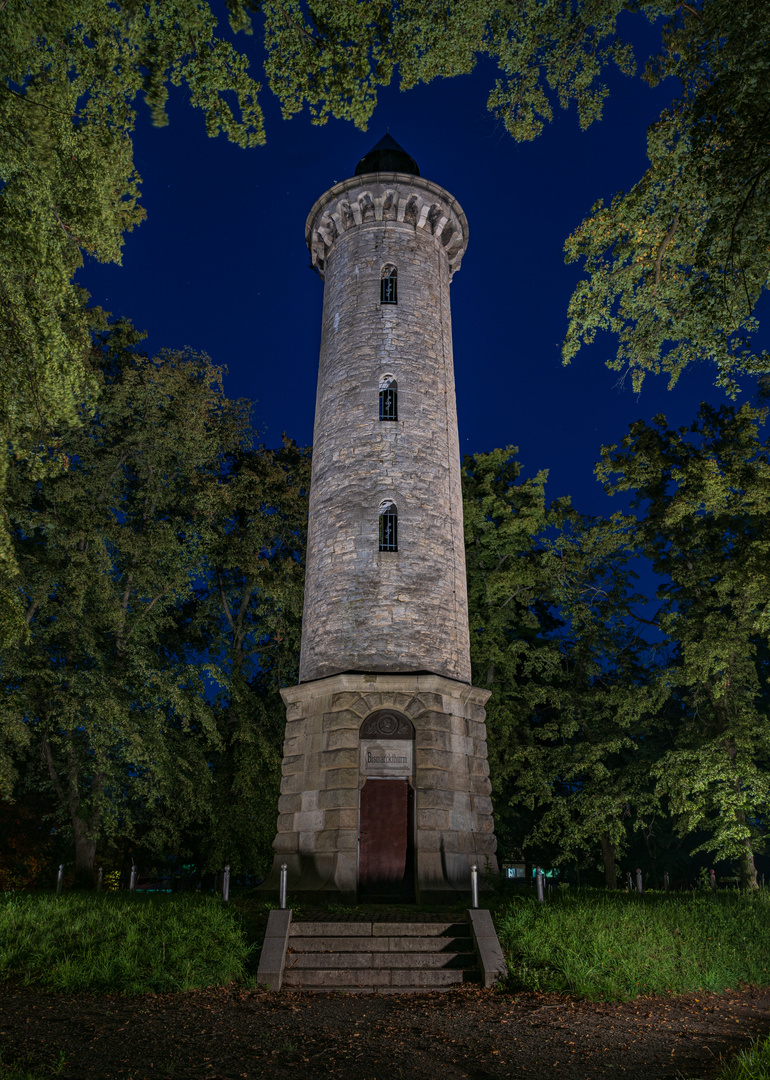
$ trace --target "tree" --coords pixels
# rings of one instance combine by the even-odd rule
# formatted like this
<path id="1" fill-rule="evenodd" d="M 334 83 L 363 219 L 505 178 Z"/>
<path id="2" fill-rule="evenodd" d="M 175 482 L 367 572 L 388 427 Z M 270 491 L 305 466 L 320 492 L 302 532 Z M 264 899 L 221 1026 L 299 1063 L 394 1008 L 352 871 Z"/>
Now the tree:
<path id="1" fill-rule="evenodd" d="M 493 691 L 487 706 L 490 758 L 498 832 L 509 847 L 547 845 L 557 858 L 576 859 L 587 851 L 600 853 L 608 886 L 616 887 L 616 857 L 627 847 L 631 831 L 647 820 L 656 802 L 648 774 L 658 746 L 652 736 L 652 721 L 663 692 L 650 675 L 651 646 L 640 636 L 631 562 L 636 555 L 632 521 L 617 515 L 608 521 L 583 519 L 562 499 L 546 510 L 543 473 L 522 482 L 513 447 L 464 459 L 464 505 L 473 682 Z"/>
<path id="2" fill-rule="evenodd" d="M 527 811 L 518 795 L 519 760 L 517 751 L 529 719 L 545 700 L 559 665 L 559 651 L 547 636 L 557 623 L 548 609 L 546 559 L 539 540 L 551 519 L 546 509 L 544 489 L 547 474 L 542 472 L 530 479 L 522 480 L 514 446 L 464 458 L 462 477 L 472 676 L 473 684 L 492 691 L 487 705 L 489 764 L 495 799 L 497 840 L 509 848 L 519 847 L 533 822 L 522 820 Z"/>
<path id="3" fill-rule="evenodd" d="M 192 105 L 204 111 L 209 136 L 221 132 L 246 147 L 264 142 L 262 115 L 255 98 L 259 87 L 247 76 L 247 60 L 216 32 L 217 22 L 207 4 L 189 0 L 138 5 L 97 0 L 38 4 L 9 0 L 0 11 L 0 139 L 4 148 L 0 170 L 0 210 L 4 227 L 0 254 L 0 438 L 17 452 L 34 458 L 37 471 L 56 466 L 50 451 L 60 427 L 80 421 L 82 401 L 94 400 L 100 374 L 90 366 L 91 336 L 105 325 L 100 313 L 89 310 L 72 278 L 86 254 L 106 262 L 120 262 L 124 235 L 143 219 L 132 141 L 137 97 L 144 97 L 156 125 L 166 123 L 165 104 L 169 86 L 186 86 Z M 0 633 L 18 633 L 18 611 L 6 602 L 0 617 Z M 0 519 L 0 560 L 13 567 L 14 556 Z M 246 26 L 244 8 L 235 0 L 230 5 L 232 26 Z M 0 458 L 0 496 L 9 462 Z"/>
<path id="4" fill-rule="evenodd" d="M 0 726 L 31 747 L 43 765 L 37 782 L 51 789 L 61 820 L 73 830 L 77 880 L 92 884 L 94 853 L 101 838 L 117 833 L 133 835 L 153 807 L 156 839 L 194 810 L 210 784 L 209 755 L 219 740 L 202 682 L 206 665 L 189 653 L 178 633 L 178 611 L 204 567 L 212 522 L 219 514 L 221 456 L 250 438 L 244 405 L 224 400 L 220 373 L 205 357 L 168 353 L 153 361 L 135 351 L 136 333 L 121 325 L 90 356 L 99 390 L 99 403 L 85 402 L 79 423 L 59 433 L 58 469 L 39 476 L 27 457 L 17 457 L 9 471 L 8 508 L 20 570 L 10 583 L 21 595 L 29 631 L 28 643 L 13 642 L 2 652 Z M 175 815 L 161 812 L 173 802 Z"/>
<path id="5" fill-rule="evenodd" d="M 518 796 L 538 811 L 530 842 L 554 845 L 557 859 L 576 860 L 585 853 L 600 853 L 607 888 L 616 887 L 618 856 L 628 848 L 632 832 L 644 826 L 658 807 L 649 771 L 661 753 L 655 721 L 665 698 L 665 688 L 654 679 L 657 649 L 640 635 L 640 619 L 635 610 L 645 599 L 635 591 L 632 562 L 637 556 L 633 521 L 618 514 L 607 520 L 583 518 L 565 506 L 560 515 L 560 529 L 541 541 L 549 556 L 548 600 L 559 622 L 551 637 L 558 646 L 560 661 L 541 703 L 522 733 L 516 754 L 518 769 Z"/>
<path id="6" fill-rule="evenodd" d="M 526 0 L 512 5 L 493 0 L 346 3 L 329 0 L 289 0 L 264 5 L 268 79 L 287 116 L 308 105 L 317 124 L 335 115 L 365 127 L 376 103 L 378 87 L 388 85 L 398 71 L 402 88 L 472 71 L 481 57 L 490 59 L 499 72 L 487 103 L 517 141 L 535 138 L 552 118 L 556 100 L 563 109 L 575 103 L 582 128 L 599 118 L 608 91 L 604 77 L 610 63 L 629 75 L 635 70 L 632 43 L 634 21 L 645 18 L 661 27 L 661 51 L 646 64 L 643 77 L 653 86 L 668 76 L 681 92 L 648 132 L 649 169 L 628 194 L 619 193 L 607 207 L 600 202 L 566 242 L 567 259 L 583 259 L 588 277 L 578 285 L 570 304 L 570 325 L 563 352 L 567 363 L 604 329 L 618 336 L 619 348 L 607 366 L 630 375 L 636 391 L 647 373 L 667 372 L 673 384 L 686 364 L 705 359 L 716 365 L 716 382 L 734 395 L 736 374 L 770 371 L 770 356 L 754 350 L 755 310 L 770 273 L 770 253 L 765 242 L 770 216 L 770 64 L 767 51 L 770 11 L 764 0 L 637 1 L 633 0 Z"/>
<path id="7" fill-rule="evenodd" d="M 196 638 L 207 653 L 213 687 L 212 703 L 219 739 L 212 757 L 212 789 L 207 821 L 199 819 L 190 831 L 200 864 L 208 869 L 228 863 L 240 871 L 269 867 L 275 830 L 275 809 L 279 793 L 285 716 L 280 688 L 297 683 L 304 581 L 304 559 L 307 530 L 307 505 L 310 477 L 310 454 L 285 438 L 282 449 L 241 449 L 230 455 L 220 481 L 222 487 L 219 516 L 213 523 L 207 573 L 196 589 L 193 619 Z"/>
<path id="8" fill-rule="evenodd" d="M 675 646 L 674 658 L 662 675 L 682 714 L 668 750 L 654 768 L 659 793 L 667 794 L 681 834 L 707 829 L 709 836 L 698 849 L 739 861 L 741 885 L 752 888 L 757 884 L 754 853 L 763 849 L 770 793 L 770 726 L 768 722 L 767 638 L 770 583 L 767 555 L 770 476 L 770 458 L 757 429 L 765 414 L 749 407 L 714 409 L 702 404 L 696 421 L 688 428 L 669 430 L 662 415 L 650 425 L 638 421 L 619 447 L 604 448 L 598 473 L 610 492 L 629 491 L 640 516 L 640 538 L 662 582 L 658 594 L 664 603 L 656 621 Z"/>

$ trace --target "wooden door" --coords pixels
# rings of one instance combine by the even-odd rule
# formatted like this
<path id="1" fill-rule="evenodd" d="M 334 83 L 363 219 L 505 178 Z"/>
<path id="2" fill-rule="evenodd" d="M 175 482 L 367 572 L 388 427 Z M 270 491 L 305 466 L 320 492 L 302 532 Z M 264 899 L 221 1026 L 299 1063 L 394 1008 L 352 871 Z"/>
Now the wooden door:
<path id="1" fill-rule="evenodd" d="M 406 779 L 376 779 L 368 778 L 360 794 L 359 865 L 359 887 L 365 891 L 381 892 L 402 889 L 412 876 L 408 858 L 412 847 L 409 834 L 411 801 L 409 784 Z"/>

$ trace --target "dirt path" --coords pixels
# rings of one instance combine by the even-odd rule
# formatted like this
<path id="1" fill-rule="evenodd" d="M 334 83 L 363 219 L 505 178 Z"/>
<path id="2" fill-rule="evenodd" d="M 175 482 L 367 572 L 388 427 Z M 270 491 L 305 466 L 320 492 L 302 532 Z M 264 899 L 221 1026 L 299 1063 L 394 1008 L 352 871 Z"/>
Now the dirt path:
<path id="1" fill-rule="evenodd" d="M 626 1080 L 708 1080 L 718 1071 L 720 1059 L 770 1031 L 770 991 L 750 990 L 667 999 L 645 998 L 626 1004 L 596 1004 L 543 995 L 501 993 L 468 988 L 447 993 L 412 996 L 271 995 L 265 992 L 219 991 L 127 999 L 52 994 L 3 989 L 0 1001 L 0 1040 L 4 1062 L 15 1061 L 37 1069 L 57 1062 L 62 1051 L 66 1059 L 61 1080 L 273 1080 L 305 1080 L 502 1080 L 509 1077 L 579 1080 L 622 1077 Z"/>

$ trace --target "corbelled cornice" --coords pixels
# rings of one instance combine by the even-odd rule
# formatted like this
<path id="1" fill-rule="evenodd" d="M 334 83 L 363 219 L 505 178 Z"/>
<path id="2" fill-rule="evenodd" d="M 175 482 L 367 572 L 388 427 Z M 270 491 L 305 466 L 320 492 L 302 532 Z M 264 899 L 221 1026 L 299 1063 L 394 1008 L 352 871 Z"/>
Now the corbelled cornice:
<path id="1" fill-rule="evenodd" d="M 462 208 L 450 194 L 437 185 L 423 178 L 403 173 L 373 173 L 351 178 L 333 186 L 316 201 L 307 218 L 305 234 L 312 265 L 322 278 L 329 253 L 338 239 L 350 230 L 363 226 L 370 222 L 396 222 L 427 232 L 445 250 L 449 261 L 450 278 L 459 267 L 468 242 L 468 224 Z"/>

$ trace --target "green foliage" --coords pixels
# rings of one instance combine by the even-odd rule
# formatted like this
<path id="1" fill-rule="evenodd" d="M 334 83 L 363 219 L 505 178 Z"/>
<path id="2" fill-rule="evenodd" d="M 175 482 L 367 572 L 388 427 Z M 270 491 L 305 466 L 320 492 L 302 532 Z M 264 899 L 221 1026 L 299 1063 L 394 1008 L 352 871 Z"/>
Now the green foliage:
<path id="1" fill-rule="evenodd" d="M 209 136 L 221 132 L 244 147 L 264 143 L 262 114 L 255 97 L 259 87 L 248 77 L 246 59 L 216 32 L 217 22 L 207 4 L 192 0 L 118 4 L 100 0 L 31 4 L 23 0 L 9 0 L 0 10 L 0 136 L 4 151 L 0 165 L 0 210 L 3 222 L 3 243 L 0 249 L 0 436 L 27 457 L 43 446 L 47 465 L 56 469 L 57 454 L 47 455 L 61 428 L 78 422 L 82 403 L 95 395 L 99 380 L 90 360 L 91 332 L 103 325 L 102 315 L 85 307 L 82 293 L 71 281 L 86 254 L 106 262 L 120 262 L 124 235 L 143 219 L 132 142 L 137 99 L 143 97 L 155 124 L 166 124 L 165 105 L 169 86 L 186 87 L 191 104 L 203 111 Z M 6 636 L 19 632 L 18 610 L 5 600 L 0 627 Z M 14 566 L 7 535 L 0 534 L 0 559 Z M 0 463 L 0 493 L 4 488 L 6 462 Z"/>
<path id="2" fill-rule="evenodd" d="M 514 447 L 465 459 L 463 479 L 473 682 L 493 691 L 487 706 L 491 772 L 497 818 L 506 848 L 548 844 L 558 861 L 601 849 L 609 885 L 615 885 L 615 855 L 626 847 L 630 830 L 644 822 L 656 805 L 649 779 L 652 749 L 651 720 L 664 694 L 648 675 L 654 658 L 639 634 L 634 605 L 643 599 L 635 594 L 630 563 L 637 553 L 632 537 L 634 522 L 618 515 L 604 522 L 581 519 L 564 500 L 545 510 L 544 475 L 520 482 Z"/>
<path id="3" fill-rule="evenodd" d="M 59 469 L 39 475 L 28 457 L 16 457 L 9 474 L 7 503 L 20 569 L 10 582 L 22 599 L 30 635 L 26 644 L 14 643 L 2 652 L 0 726 L 8 739 L 28 744 L 34 755 L 26 773 L 34 787 L 49 787 L 75 837 L 77 873 L 90 884 L 97 839 L 118 833 L 132 836 L 151 814 L 157 842 L 173 843 L 174 829 L 197 804 L 209 785 L 208 753 L 219 736 L 205 700 L 204 665 L 190 654 L 178 622 L 179 607 L 192 593 L 194 580 L 205 568 L 206 547 L 223 488 L 219 481 L 222 454 L 247 439 L 247 414 L 243 406 L 223 399 L 220 372 L 204 357 L 169 353 L 154 361 L 135 352 L 130 327 L 118 327 L 91 356 L 99 391 L 98 407 L 83 406 L 80 422 L 59 435 Z M 5 778 L 12 772 L 6 756 Z"/>
<path id="4" fill-rule="evenodd" d="M 287 117 L 307 105 L 315 123 L 324 124 L 330 116 L 348 120 L 364 129 L 376 105 L 378 88 L 389 85 L 397 72 L 403 90 L 438 77 L 446 78 L 471 72 L 481 57 L 489 57 L 501 72 L 490 95 L 489 106 L 517 139 L 532 139 L 553 116 L 552 94 L 563 108 L 576 103 L 582 128 L 599 117 L 607 89 L 600 79 L 606 66 L 612 62 L 628 73 L 633 69 L 632 50 L 616 35 L 616 17 L 625 5 L 617 0 L 592 0 L 568 5 L 525 0 L 513 6 L 489 0 L 469 4 L 454 0 L 449 3 L 433 0 L 395 4 L 390 0 L 313 0 L 263 4 L 267 51 L 266 73 Z"/>
<path id="5" fill-rule="evenodd" d="M 62 992 L 163 993 L 230 984 L 248 978 L 251 948 L 245 936 L 243 918 L 232 905 L 225 906 L 218 899 L 201 897 L 150 897 L 18 894 L 0 896 L 0 980 Z"/>
<path id="6" fill-rule="evenodd" d="M 742 983 L 770 985 L 770 899 L 764 891 L 756 895 L 729 893 L 683 896 L 646 893 L 643 897 L 583 889 L 558 895 L 541 906 L 532 898 L 517 898 L 500 906 L 493 915 L 513 981 L 527 989 L 566 992 L 591 999 L 624 1000 L 651 993 L 719 992 Z"/>
<path id="7" fill-rule="evenodd" d="M 702 405 L 696 423 L 672 432 L 661 415 L 651 424 L 636 422 L 620 447 L 605 447 L 598 473 L 610 491 L 632 491 L 632 506 L 640 510 L 639 537 L 662 583 L 657 594 L 663 603 L 656 622 L 675 647 L 675 656 L 661 677 L 680 711 L 670 735 L 671 747 L 654 766 L 659 790 L 668 794 L 682 834 L 706 828 L 710 836 L 702 847 L 722 858 L 739 858 L 743 885 L 757 886 L 752 854 L 764 847 L 758 821 L 766 814 L 770 797 L 770 732 L 767 721 L 767 615 L 770 590 L 768 567 L 768 485 L 770 462 L 757 428 L 765 414 L 747 407 L 715 409 Z"/>
<path id="8" fill-rule="evenodd" d="M 577 287 L 570 304 L 570 324 L 564 348 L 566 362 L 603 330 L 618 336 L 619 349 L 607 366 L 630 376 L 635 391 L 639 391 L 646 373 L 667 372 L 672 387 L 687 364 L 704 360 L 715 364 L 717 384 L 736 396 L 738 375 L 770 371 L 770 353 L 755 350 L 751 342 L 758 325 L 753 311 L 768 282 L 770 259 L 766 239 L 770 209 L 770 146 L 766 135 L 770 109 L 770 69 L 766 45 L 770 24 L 770 8 L 761 0 L 736 5 L 729 0 L 706 0 L 696 5 L 677 5 L 671 15 L 664 5 L 646 5 L 649 15 L 665 14 L 662 53 L 647 66 L 646 77 L 653 84 L 670 75 L 681 81 L 682 95 L 669 106 L 648 132 L 649 169 L 628 193 L 618 193 L 608 207 L 598 201 L 591 214 L 566 242 L 567 260 L 583 259 L 589 277 Z"/>
<path id="9" fill-rule="evenodd" d="M 564 358 L 568 362 L 604 329 L 618 336 L 620 346 L 608 366 L 630 376 L 637 391 L 647 373 L 667 372 L 672 386 L 685 366 L 701 359 L 715 364 L 717 384 L 735 394 L 737 374 L 770 371 L 770 355 L 753 350 L 756 304 L 767 285 L 770 261 L 766 243 L 770 192 L 768 121 L 770 74 L 766 45 L 770 24 L 770 11 L 764 0 L 699 0 L 692 4 L 622 0 L 522 0 L 514 5 L 497 0 L 394 3 L 390 0 L 291 0 L 264 4 L 267 78 L 287 117 L 307 106 L 315 123 L 323 123 L 331 116 L 349 120 L 364 129 L 376 105 L 378 89 L 398 76 L 403 90 L 433 79 L 470 73 L 482 59 L 498 71 L 488 100 L 489 108 L 517 140 L 533 140 L 553 118 L 555 106 L 576 107 L 581 128 L 600 118 L 607 94 L 606 71 L 611 64 L 629 76 L 637 69 L 630 40 L 634 20 L 645 18 L 661 28 L 660 50 L 647 64 L 643 77 L 653 86 L 668 77 L 681 92 L 648 132 L 649 169 L 627 194 L 619 193 L 607 207 L 601 201 L 565 244 L 568 261 L 583 259 L 588 276 L 573 294 Z"/>
<path id="10" fill-rule="evenodd" d="M 749 1049 L 740 1051 L 735 1057 L 719 1074 L 716 1080 L 770 1080 L 770 1038 L 757 1039 Z"/>
<path id="11" fill-rule="evenodd" d="M 200 819 L 191 832 L 199 834 L 197 858 L 209 870 L 229 862 L 234 869 L 267 871 L 271 862 L 280 781 L 285 712 L 279 688 L 297 683 L 304 582 L 304 564 L 311 454 L 287 440 L 279 450 L 238 451 L 228 462 L 227 476 L 223 476 L 219 514 L 213 521 L 206 585 L 199 585 L 192 621 L 194 633 L 209 656 L 211 681 L 218 687 L 214 710 L 219 742 L 212 755 L 212 787 L 207 824 Z"/>

